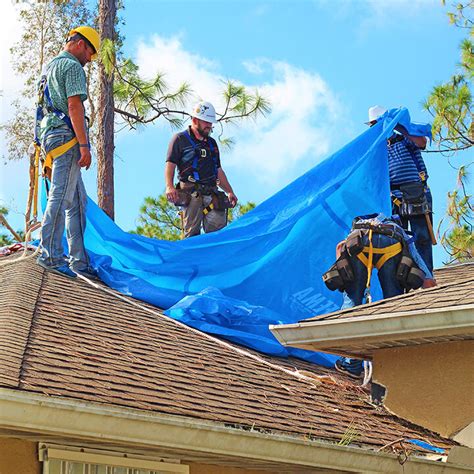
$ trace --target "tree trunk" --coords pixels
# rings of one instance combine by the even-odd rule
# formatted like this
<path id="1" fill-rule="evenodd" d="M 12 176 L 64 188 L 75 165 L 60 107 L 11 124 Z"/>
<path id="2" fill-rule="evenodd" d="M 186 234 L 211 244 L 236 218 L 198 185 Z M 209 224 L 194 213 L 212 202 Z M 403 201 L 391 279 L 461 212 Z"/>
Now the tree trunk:
<path id="1" fill-rule="evenodd" d="M 114 155 L 114 110 L 113 87 L 113 73 L 109 77 L 101 63 L 99 66 L 99 94 L 97 112 L 98 125 L 97 148 L 97 167 L 98 205 L 114 220 L 114 165 L 113 161 Z M 99 29 L 102 42 L 105 39 L 115 40 L 115 30 L 116 8 L 115 0 L 99 0 Z"/>

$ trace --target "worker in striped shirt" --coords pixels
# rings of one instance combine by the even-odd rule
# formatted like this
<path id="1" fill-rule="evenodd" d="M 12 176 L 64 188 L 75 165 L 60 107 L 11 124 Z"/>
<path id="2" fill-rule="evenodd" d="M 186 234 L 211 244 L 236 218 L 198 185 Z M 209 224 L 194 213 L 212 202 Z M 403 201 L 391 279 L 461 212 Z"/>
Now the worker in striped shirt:
<path id="1" fill-rule="evenodd" d="M 415 245 L 420 255 L 431 273 L 433 270 L 432 239 L 432 197 L 427 183 L 428 173 L 420 151 L 426 148 L 427 141 L 426 137 L 410 135 L 403 126 L 397 125 L 393 134 L 387 141 L 388 160 L 392 207 L 392 214 L 399 215 L 404 228 L 411 231 L 415 236 Z M 387 110 L 380 106 L 374 106 L 369 109 L 369 119 L 366 125 L 373 126 Z"/>

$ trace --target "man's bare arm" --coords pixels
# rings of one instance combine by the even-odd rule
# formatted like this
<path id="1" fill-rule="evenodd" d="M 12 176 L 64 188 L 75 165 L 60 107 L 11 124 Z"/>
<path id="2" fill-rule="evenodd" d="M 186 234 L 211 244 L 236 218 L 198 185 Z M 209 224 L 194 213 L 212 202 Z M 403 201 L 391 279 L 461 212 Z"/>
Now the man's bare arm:
<path id="1" fill-rule="evenodd" d="M 219 187 L 224 191 L 225 191 L 232 206 L 234 208 L 238 201 L 238 199 L 234 193 L 232 188 L 223 169 L 219 167 L 217 178 Z"/>
<path id="2" fill-rule="evenodd" d="M 83 104 L 79 96 L 72 96 L 68 98 L 68 111 L 72 124 L 74 132 L 79 144 L 84 145 L 88 144 L 87 132 L 85 126 L 85 113 Z M 89 169 L 92 159 L 89 147 L 80 147 L 80 151 L 81 157 L 78 162 L 79 166 Z"/>
<path id="3" fill-rule="evenodd" d="M 171 202 L 176 202 L 178 198 L 178 193 L 174 186 L 173 182 L 176 168 L 176 164 L 168 161 L 165 164 L 165 181 L 166 189 L 165 191 L 167 199 Z"/>

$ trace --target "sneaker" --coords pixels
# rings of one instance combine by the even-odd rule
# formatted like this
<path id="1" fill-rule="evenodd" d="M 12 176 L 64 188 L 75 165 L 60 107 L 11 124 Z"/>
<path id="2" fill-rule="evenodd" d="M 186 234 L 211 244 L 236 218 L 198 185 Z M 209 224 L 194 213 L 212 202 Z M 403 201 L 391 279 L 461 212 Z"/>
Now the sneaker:
<path id="1" fill-rule="evenodd" d="M 363 374 L 363 364 L 361 360 L 342 357 L 335 361 L 335 369 L 339 372 L 347 375 L 355 379 L 360 379 Z"/>
<path id="2" fill-rule="evenodd" d="M 37 262 L 40 266 L 46 270 L 59 275 L 65 276 L 72 279 L 77 277 L 76 273 L 70 269 L 68 265 L 66 264 L 61 265 L 57 267 L 52 267 L 47 265 L 43 262 L 41 260 L 37 260 Z"/>
<path id="3" fill-rule="evenodd" d="M 100 281 L 100 279 L 97 271 L 90 267 L 87 267 L 87 268 L 79 270 L 75 269 L 74 270 L 75 273 L 84 277 L 90 280 L 96 281 Z"/>

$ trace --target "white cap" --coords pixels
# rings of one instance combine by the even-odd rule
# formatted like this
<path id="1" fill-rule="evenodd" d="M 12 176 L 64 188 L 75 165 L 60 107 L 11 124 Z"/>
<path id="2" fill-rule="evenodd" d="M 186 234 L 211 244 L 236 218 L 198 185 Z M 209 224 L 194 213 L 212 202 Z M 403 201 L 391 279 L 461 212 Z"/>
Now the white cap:
<path id="1" fill-rule="evenodd" d="M 374 106 L 369 108 L 368 113 L 368 122 L 364 123 L 369 124 L 374 121 L 375 121 L 387 111 L 384 107 L 377 105 Z"/>
<path id="2" fill-rule="evenodd" d="M 194 106 L 191 113 L 191 116 L 204 121 L 212 123 L 216 123 L 217 122 L 216 118 L 216 114 L 214 106 L 209 102 L 201 101 Z"/>

